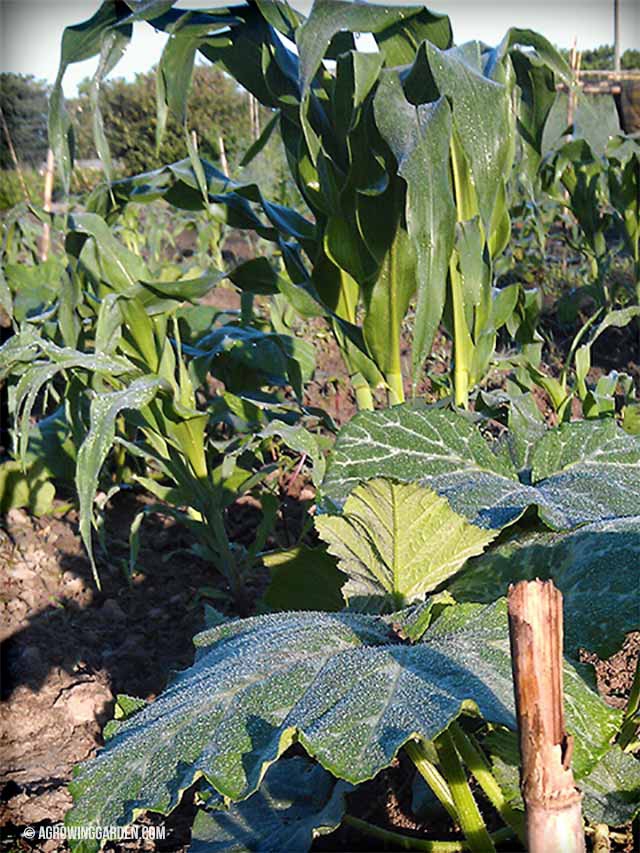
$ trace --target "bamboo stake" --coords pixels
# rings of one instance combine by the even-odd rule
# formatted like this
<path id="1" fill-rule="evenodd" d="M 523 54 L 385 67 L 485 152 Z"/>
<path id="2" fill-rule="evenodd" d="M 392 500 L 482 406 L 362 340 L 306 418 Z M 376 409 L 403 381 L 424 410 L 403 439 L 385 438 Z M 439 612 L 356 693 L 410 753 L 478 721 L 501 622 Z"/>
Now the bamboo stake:
<path id="1" fill-rule="evenodd" d="M 529 853 L 585 853 L 585 838 L 581 810 L 582 795 L 575 786 L 570 764 L 573 739 L 565 732 L 563 700 L 563 655 L 562 596 L 551 581 L 522 581 L 510 588 L 508 602 L 512 663 L 521 759 L 521 788 L 526 810 L 527 832 L 527 846 Z"/>
<path id="2" fill-rule="evenodd" d="M 43 200 L 43 207 L 46 212 L 51 212 L 52 197 L 54 182 L 54 154 L 50 147 L 47 152 Z M 44 222 L 40 246 L 40 258 L 43 262 L 47 260 L 50 247 L 51 237 L 50 225 L 49 222 Z"/>

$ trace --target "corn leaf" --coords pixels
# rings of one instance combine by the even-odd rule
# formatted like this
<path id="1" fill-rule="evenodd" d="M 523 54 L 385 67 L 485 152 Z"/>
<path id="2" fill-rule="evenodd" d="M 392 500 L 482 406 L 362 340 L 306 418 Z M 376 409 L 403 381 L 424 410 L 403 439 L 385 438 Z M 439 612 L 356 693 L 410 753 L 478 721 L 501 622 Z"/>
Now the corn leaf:
<path id="1" fill-rule="evenodd" d="M 90 417 L 90 429 L 78 453 L 76 476 L 76 484 L 80 506 L 80 517 L 79 526 L 82 539 L 89 555 L 96 584 L 100 586 L 93 550 L 91 530 L 94 498 L 98 489 L 98 481 L 101 468 L 113 444 L 115 437 L 115 422 L 120 412 L 127 409 L 140 409 L 151 401 L 163 385 L 162 380 L 156 377 L 145 377 L 136 380 L 128 387 L 122 390 L 96 396 L 91 402 Z"/>

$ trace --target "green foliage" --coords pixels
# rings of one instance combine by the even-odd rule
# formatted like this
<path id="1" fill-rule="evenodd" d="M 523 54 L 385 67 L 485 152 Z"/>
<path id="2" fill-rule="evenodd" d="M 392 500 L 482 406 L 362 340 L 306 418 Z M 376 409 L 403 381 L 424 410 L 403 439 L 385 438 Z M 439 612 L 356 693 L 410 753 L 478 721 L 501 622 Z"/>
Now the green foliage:
<path id="1" fill-rule="evenodd" d="M 390 604 L 390 609 L 397 609 L 424 599 L 425 595 L 439 586 L 458 571 L 468 558 L 482 552 L 495 536 L 495 531 L 473 526 L 451 509 L 447 500 L 416 484 L 395 483 L 389 480 L 374 479 L 357 487 L 348 497 L 341 516 L 320 516 L 315 523 L 321 537 L 328 545 L 328 552 L 337 557 L 340 569 L 350 577 L 342 592 L 350 606 L 371 612 Z"/>
<path id="2" fill-rule="evenodd" d="M 569 80 L 567 64 L 544 38 L 527 30 L 510 30 L 494 50 L 478 42 L 453 47 L 449 20 L 426 9 L 324 0 L 304 18 L 279 1 L 190 13 L 154 0 L 143 4 L 105 2 L 90 20 L 66 29 L 50 112 L 50 136 L 68 190 L 75 139 L 60 87 L 68 65 L 99 55 L 98 69 L 70 110 L 78 121 L 80 151 L 100 154 L 108 181 L 64 221 L 33 211 L 64 232 L 65 248 L 39 265 L 34 230 L 18 210 L 5 221 L 0 299 L 17 332 L 0 350 L 0 378 L 9 378 L 17 457 L 0 468 L 4 505 L 49 506 L 54 488 L 47 477 L 75 478 L 83 540 L 98 577 L 96 494 L 133 486 L 154 496 L 131 524 L 129 572 L 135 572 L 143 520 L 163 512 L 193 533 L 192 551 L 215 567 L 238 614 L 249 613 L 246 578 L 261 560 L 271 579 L 257 609 L 283 612 L 232 620 L 210 609 L 194 662 L 152 703 L 120 696 L 103 751 L 74 776 L 69 826 L 124 825 L 146 808 L 166 814 L 198 782 L 193 850 L 310 848 L 313 838 L 345 821 L 378 835 L 386 832 L 345 814 L 345 793 L 390 765 L 402 748 L 464 836 L 464 845 L 481 852 L 523 831 L 512 761 L 514 716 L 505 591 L 521 577 L 552 577 L 565 595 L 566 725 L 575 739 L 574 776 L 585 789 L 587 817 L 612 824 L 635 814 L 633 750 L 640 692 L 635 686 L 625 713 L 609 708 L 599 697 L 578 648 L 610 655 L 637 624 L 634 574 L 639 551 L 640 446 L 627 405 L 621 427 L 616 420 L 616 387 L 633 400 L 631 380 L 613 373 L 588 386 L 592 344 L 605 329 L 634 322 L 639 309 L 629 305 L 594 319 L 576 338 L 559 379 L 540 371 L 539 296 L 513 280 L 494 286 L 507 269 L 516 163 L 519 213 L 544 251 L 541 191 L 552 194 L 592 261 L 603 307 L 619 298 L 604 288 L 612 236 L 638 261 L 637 147 L 584 101 L 577 102 L 572 142 L 563 144 L 565 105 L 556 95 L 557 79 Z M 508 429 L 492 440 L 484 419 L 498 395 L 477 393 L 474 414 L 403 404 L 406 378 L 416 387 L 441 323 L 453 341 L 453 400 L 465 409 L 493 362 L 502 328 L 522 350 L 504 362 L 518 371 L 508 387 Z M 392 409 L 362 412 L 341 430 L 327 466 L 329 418 L 301 402 L 314 368 L 314 345 L 292 333 L 292 313 L 325 319 L 336 336 L 361 408 L 373 408 L 373 393 L 383 387 Z M 320 494 L 316 514 L 288 550 L 264 553 L 279 511 L 272 472 L 304 467 Z M 170 35 L 155 77 L 105 83 L 141 20 Z M 228 508 L 247 491 L 258 499 L 262 515 L 252 542 L 240 546 L 228 536 Z M 221 246 L 225 226 L 255 233 L 269 249 L 262 255 L 223 271 Z M 200 301 L 228 278 L 242 295 L 242 311 L 220 311 Z M 526 388 L 535 381 L 548 391 L 563 425 L 548 430 Z M 178 209 L 181 227 L 198 232 L 193 260 L 179 263 L 170 224 Z M 490 835 L 467 778 L 472 774 L 506 827 Z M 402 376 L 402 324 L 415 305 L 410 377 Z M 263 136 L 250 140 L 248 103 L 237 82 L 261 103 Z M 231 162 L 246 170 L 233 180 L 215 166 L 221 131 Z M 357 51 L 355 33 L 372 33 L 378 52 Z M 580 399 L 588 420 L 570 423 L 571 401 Z M 293 743 L 310 756 L 281 757 Z M 114 181 L 119 164 L 139 174 Z M 275 145 L 284 146 L 289 189 Z M 309 547 L 312 526 L 326 545 Z M 198 66 L 198 52 L 218 67 Z"/>
<path id="3" fill-rule="evenodd" d="M 67 427 L 77 451 L 75 478 L 80 504 L 80 531 L 98 580 L 91 529 L 102 467 L 113 449 L 121 471 L 127 454 L 139 463 L 128 476 L 165 504 L 150 505 L 133 525 L 131 539 L 133 569 L 142 517 L 151 512 L 165 512 L 187 526 L 197 536 L 199 555 L 212 562 L 227 581 L 230 593 L 243 609 L 245 574 L 257 560 L 275 519 L 275 506 L 269 494 L 263 495 L 264 526 L 250 549 L 233 548 L 223 523 L 226 509 L 241 492 L 255 488 L 274 467 L 265 461 L 261 447 L 276 436 L 313 460 L 321 476 L 323 462 L 315 440 L 298 423 L 306 414 L 298 404 L 286 405 L 272 390 L 290 383 L 301 396 L 303 384 L 314 370 L 311 347 L 287 335 L 244 326 L 234 319 L 210 317 L 204 328 L 192 330 L 183 302 L 198 300 L 225 276 L 217 271 L 197 276 L 197 268 L 181 279 L 156 279 L 141 256 L 125 248 L 99 216 L 86 212 L 70 218 L 67 239 L 69 270 L 58 267 L 59 290 L 42 295 L 42 284 L 53 280 L 45 265 L 7 268 L 10 287 L 17 276 L 37 277 L 36 298 L 54 306 L 44 309 L 45 318 L 62 312 L 64 287 L 72 291 L 65 321 L 52 327 L 35 325 L 33 315 L 19 317 L 18 299 L 26 290 L 17 287 L 13 314 L 23 329 L 0 349 L 0 364 L 4 373 L 17 378 L 13 403 L 20 457 L 27 461 L 31 414 L 42 389 L 56 400 L 64 398 Z M 205 394 L 205 406 L 196 401 L 212 375 L 224 381 L 227 394 L 216 400 Z M 225 421 L 241 429 L 226 440 L 220 430 Z M 262 397 L 262 411 L 250 399 L 251 391 Z M 242 422 L 252 422 L 255 432 L 242 433 Z M 269 428 L 269 420 L 284 418 L 287 423 Z M 63 347 L 47 336 L 62 336 Z M 249 396 L 242 404 L 234 392 Z M 182 332 L 189 343 L 182 346 Z"/>
<path id="4" fill-rule="evenodd" d="M 34 76 L 2 72 L 0 76 L 0 106 L 16 153 L 21 163 L 37 168 L 46 158 L 48 145 L 47 132 L 47 104 L 50 88 L 44 81 L 38 80 Z M 4 130 L 0 134 L 0 169 L 5 170 L 15 168 Z M 5 181 L 6 175 L 2 174 L 1 181 Z"/>
<path id="5" fill-rule="evenodd" d="M 231 853 L 241 845 L 244 850 L 278 853 L 283 850 L 308 851 L 314 838 L 331 832 L 340 824 L 346 809 L 345 796 L 352 788 L 344 782 L 338 782 L 321 767 L 300 756 L 277 763 L 270 769 L 259 791 L 247 800 L 229 809 L 222 808 L 219 797 L 215 795 L 206 801 L 207 808 L 199 810 L 194 823 L 191 847 L 192 853 Z"/>
<path id="6" fill-rule="evenodd" d="M 547 193 L 560 204 L 566 206 L 579 226 L 579 239 L 572 242 L 575 249 L 587 253 L 592 263 L 593 282 L 589 288 L 590 295 L 595 298 L 597 304 L 609 308 L 614 304 L 616 295 L 609 293 L 605 283 L 605 277 L 611 257 L 611 232 L 615 233 L 619 241 L 630 253 L 635 265 L 634 271 L 636 288 L 640 288 L 640 229 L 639 204 L 640 147 L 630 139 L 616 138 L 607 145 L 606 153 L 598 153 L 585 138 L 579 138 L 562 145 L 545 163 L 542 170 L 542 184 Z"/>
<path id="7" fill-rule="evenodd" d="M 552 529 L 571 529 L 580 525 L 605 519 L 635 515 L 640 497 L 640 438 L 625 433 L 613 420 L 572 422 L 534 436 L 528 465 L 518 471 L 517 455 L 513 461 L 507 444 L 491 448 L 474 423 L 460 413 L 415 409 L 407 406 L 371 413 L 360 413 L 341 430 L 332 455 L 322 490 L 324 503 L 329 507 L 340 506 L 359 482 L 380 477 L 391 477 L 406 482 L 418 482 L 446 497 L 454 509 L 476 524 L 494 529 L 512 524 L 531 506 L 535 506 L 542 522 Z"/>
<path id="8" fill-rule="evenodd" d="M 6 168 L 0 174 L 0 211 L 6 211 L 21 203 L 31 201 L 36 202 L 40 199 L 43 189 L 43 179 L 37 171 L 29 168 L 22 170 L 22 175 L 29 198 L 25 199 L 23 187 L 17 171 L 11 168 Z"/>
<path id="9" fill-rule="evenodd" d="M 594 386 L 588 386 L 587 381 L 592 365 L 591 348 L 600 335 L 612 328 L 623 328 L 637 320 L 640 315 L 640 306 L 633 306 L 608 312 L 597 326 L 593 328 L 594 322 L 602 312 L 595 313 L 576 335 L 570 348 L 568 356 L 558 378 L 547 375 L 525 358 L 525 367 L 532 383 L 544 389 L 547 393 L 552 406 L 561 420 L 569 421 L 571 417 L 571 406 L 574 399 L 580 400 L 585 418 L 614 418 L 616 414 L 616 396 L 621 388 L 624 403 L 622 425 L 627 432 L 637 434 L 633 421 L 633 402 L 635 398 L 635 388 L 631 375 L 613 370 L 608 374 L 600 376 Z M 570 384 L 570 375 L 573 370 L 573 385 Z"/>
<path id="10" fill-rule="evenodd" d="M 446 607 L 418 642 L 404 644 L 382 618 L 355 614 L 283 614 L 226 623 L 197 636 L 198 657 L 193 667 L 179 675 L 167 692 L 123 724 L 98 757 L 81 768 L 71 785 L 76 804 L 65 820 L 68 826 L 129 823 L 138 809 L 148 808 L 166 813 L 175 807 L 182 793 L 200 773 L 222 796 L 243 801 L 257 789 L 265 771 L 295 739 L 332 774 L 354 784 L 368 779 L 391 762 L 399 749 L 418 734 L 431 741 L 464 709 L 480 711 L 487 719 L 508 725 L 513 723 L 513 704 L 505 601 L 486 607 L 459 605 Z M 606 706 L 568 663 L 565 670 L 568 727 L 576 738 L 576 771 L 579 776 L 589 772 L 606 751 L 622 715 Z M 412 613 L 405 611 L 392 617 L 398 626 Z"/>
<path id="11" fill-rule="evenodd" d="M 270 572 L 270 583 L 262 599 L 262 604 L 274 611 L 303 610 L 319 610 L 329 612 L 340 611 L 344 606 L 344 599 L 341 591 L 347 577 L 337 568 L 334 558 L 324 549 L 301 546 L 294 549 L 263 554 L 262 562 Z"/>
<path id="12" fill-rule="evenodd" d="M 581 647 L 595 652 L 604 660 L 621 647 L 625 634 L 640 627 L 637 603 L 637 568 L 640 555 L 640 517 L 634 516 L 586 525 L 571 533 L 537 533 L 512 539 L 476 560 L 450 586 L 450 592 L 459 601 L 489 602 L 506 593 L 510 584 L 522 579 L 551 578 L 563 594 L 566 611 L 583 615 L 565 622 L 565 653 L 577 662 Z M 614 562 L 616 571 L 609 570 Z"/>
<path id="13" fill-rule="evenodd" d="M 158 72 L 158 126 L 161 132 L 171 115 L 185 129 L 192 175 L 181 164 L 112 188 L 120 205 L 130 199 L 142 201 L 153 192 L 149 185 L 178 207 L 225 204 L 228 224 L 250 229 L 280 245 L 288 281 L 278 287 L 301 313 L 325 316 L 332 325 L 362 408 L 373 407 L 372 391 L 384 385 L 391 405 L 404 400 L 400 347 L 401 326 L 413 296 L 417 297 L 417 323 L 413 356 L 413 379 L 416 384 L 443 315 L 455 340 L 455 400 L 466 407 L 470 390 L 485 374 L 495 346 L 497 330 L 510 318 L 518 295 L 516 287 L 494 299 L 492 265 L 510 237 L 505 185 L 514 159 L 517 125 L 511 108 L 516 82 L 510 56 L 519 56 L 521 65 L 537 63 L 568 79 L 568 66 L 545 39 L 526 30 L 512 30 L 494 51 L 476 42 L 454 49 L 448 18 L 417 7 L 385 9 L 369 4 L 329 3 L 315 4 L 305 22 L 261 3 L 193 15 L 148 13 L 154 26 L 171 32 Z M 208 164 L 200 160 L 190 141 L 186 99 L 197 49 L 247 88 L 266 108 L 279 110 L 277 119 L 293 180 L 312 214 L 313 224 L 292 219 L 291 212 L 268 203 L 254 185 L 230 185 Z M 84 26 L 96 40 L 101 33 L 121 33 L 130 19 L 107 6 Z M 364 55 L 354 49 L 353 32 L 371 32 L 380 52 Z M 277 28 L 297 43 L 298 55 L 288 50 L 277 35 Z M 54 131 L 63 116 L 55 98 L 51 114 Z M 521 84 L 526 95 L 538 84 L 535 74 Z M 59 75 L 76 56 L 71 49 L 63 55 Z M 540 137 L 547 114 L 541 114 L 533 131 Z M 398 114 L 390 121 L 389 98 L 397 104 Z M 257 216 L 261 209 L 273 227 L 266 227 Z M 335 59 L 335 70 L 322 64 L 322 59 Z M 112 201 L 104 196 L 101 202 L 106 213 Z M 453 165 L 454 184 L 449 179 L 449 159 Z M 535 114 L 528 112 L 530 131 Z"/>
<path id="14" fill-rule="evenodd" d="M 187 156 L 187 147 L 182 127 L 172 116 L 168 119 L 159 152 L 156 143 L 156 75 L 159 71 L 140 74 L 131 82 L 118 78 L 106 81 L 100 87 L 101 113 L 113 160 L 118 163 L 120 172 L 128 175 L 146 171 Z M 219 138 L 223 136 L 225 149 L 230 165 L 235 167 L 250 144 L 249 108 L 246 95 L 242 94 L 229 78 L 216 69 L 200 65 L 195 68 L 190 91 L 185 103 L 190 129 L 197 135 L 199 151 L 203 157 L 219 165 L 220 157 Z M 90 98 L 90 86 L 87 82 L 81 85 L 79 97 L 69 103 L 68 108 L 77 128 L 76 156 L 82 160 L 96 157 Z"/>
<path id="15" fill-rule="evenodd" d="M 75 803 L 67 824 L 129 822 L 140 808 L 168 813 L 199 774 L 223 797 L 248 803 L 221 820 L 214 811 L 198 817 L 198 830 L 211 844 L 224 843 L 231 825 L 244 826 L 254 806 L 264 808 L 264 799 L 252 800 L 267 768 L 295 741 L 336 777 L 357 785 L 389 764 L 403 746 L 471 842 L 486 830 L 466 780 L 464 761 L 510 826 L 518 828 L 518 799 L 499 740 L 489 735 L 485 747 L 496 763 L 493 775 L 479 747 L 452 723 L 462 712 L 479 714 L 493 726 L 513 726 L 513 702 L 504 593 L 508 584 L 524 577 L 551 576 L 565 592 L 566 644 L 565 686 L 567 725 L 575 738 L 574 773 L 592 792 L 589 813 L 611 822 L 632 813 L 624 796 L 605 799 L 610 781 L 635 778 L 615 741 L 625 718 L 599 699 L 578 659 L 582 645 L 607 655 L 621 646 L 625 632 L 638 626 L 631 576 L 638 552 L 637 497 L 634 493 L 640 449 L 611 422 L 571 424 L 531 438 L 531 451 L 522 453 L 530 424 L 513 420 L 520 437 L 497 456 L 464 415 L 397 407 L 387 412 L 362 413 L 341 431 L 323 489 L 334 499 L 348 493 L 342 517 L 319 517 L 317 527 L 350 577 L 343 591 L 351 606 L 368 608 L 385 591 L 405 594 L 407 565 L 413 565 L 410 587 L 419 595 L 460 567 L 464 558 L 486 546 L 496 532 L 477 529 L 477 545 L 462 537 L 467 550 L 457 554 L 451 523 L 470 529 L 439 497 L 415 484 L 427 478 L 432 487 L 446 491 L 453 504 L 485 501 L 473 509 L 474 517 L 514 523 L 525 507 L 508 512 L 496 507 L 491 479 L 501 468 L 513 495 L 520 487 L 531 501 L 536 490 L 576 513 L 587 504 L 576 524 L 597 512 L 596 522 L 573 533 L 520 536 L 477 559 L 450 584 L 448 593 L 383 618 L 356 613 L 287 613 L 217 624 L 196 638 L 197 660 L 162 696 L 123 724 L 98 758 L 81 768 L 72 785 Z M 610 479 L 624 495 L 622 502 L 612 493 L 563 495 L 563 480 L 582 466 L 582 479 Z M 429 561 L 420 556 L 424 529 L 442 534 L 445 548 Z M 530 485 L 519 482 L 508 452 L 528 463 Z M 390 461 L 404 485 L 377 479 Z M 628 568 L 612 585 L 609 566 L 613 558 Z M 586 623 L 580 617 L 588 602 L 594 616 Z M 419 525 L 416 499 L 428 523 Z M 360 446 L 368 448 L 366 460 L 358 460 Z M 432 574 L 435 562 L 446 569 Z M 309 576 L 322 584 L 322 573 Z M 206 794 L 215 807 L 217 794 Z"/>

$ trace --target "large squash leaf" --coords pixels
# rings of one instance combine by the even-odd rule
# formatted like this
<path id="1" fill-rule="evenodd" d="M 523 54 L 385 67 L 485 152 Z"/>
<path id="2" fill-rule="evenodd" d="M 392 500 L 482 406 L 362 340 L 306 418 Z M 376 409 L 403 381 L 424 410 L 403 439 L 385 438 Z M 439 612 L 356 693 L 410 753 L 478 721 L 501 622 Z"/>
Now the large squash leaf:
<path id="1" fill-rule="evenodd" d="M 262 853 L 280 853 L 287 850 L 302 853 L 310 848 L 314 838 L 332 831 L 340 824 L 345 811 L 345 796 L 352 788 L 346 782 L 338 782 L 320 766 L 301 756 L 278 762 L 270 768 L 260 789 L 247 800 L 228 809 L 199 810 L 194 823 L 190 853 L 239 853 L 243 851 L 258 851 Z"/>
<path id="2" fill-rule="evenodd" d="M 448 589 L 459 601 L 489 602 L 506 594 L 509 585 L 523 579 L 552 578 L 564 597 L 565 629 L 565 653 L 577 659 L 581 646 L 607 658 L 621 646 L 627 632 L 640 629 L 640 610 L 638 596 L 640 580 L 640 516 L 587 525 L 570 534 L 539 533 L 504 544 L 475 560 Z"/>
<path id="3" fill-rule="evenodd" d="M 455 511 L 463 514 L 476 524 L 491 528 L 503 527 L 516 521 L 529 506 L 536 506 L 543 522 L 552 529 L 572 529 L 582 524 L 636 515 L 640 504 L 640 437 L 628 435 L 612 420 L 569 423 L 545 433 L 531 451 L 531 472 L 518 472 L 507 454 L 493 449 L 470 420 L 461 414 L 436 410 L 418 410 L 408 405 L 380 411 L 360 413 L 340 431 L 323 485 L 323 504 L 325 508 L 339 507 L 359 482 L 387 475 L 401 481 L 422 483 L 447 497 Z"/>
<path id="4" fill-rule="evenodd" d="M 401 746 L 417 734 L 432 739 L 464 709 L 477 708 L 487 720 L 514 725 L 513 696 L 505 600 L 489 606 L 459 605 L 446 607 L 418 644 L 405 644 L 384 619 L 367 615 L 310 613 L 278 614 L 221 624 L 195 637 L 199 652 L 194 666 L 180 674 L 164 694 L 122 724 L 98 757 L 82 766 L 70 786 L 76 803 L 65 819 L 69 826 L 124 825 L 145 809 L 168 813 L 195 779 L 202 775 L 221 795 L 242 801 L 257 789 L 267 768 L 296 738 L 329 772 L 352 783 L 362 782 L 390 764 Z M 597 762 L 620 723 L 620 713 L 608 708 L 573 669 L 566 672 L 568 725 L 583 751 L 581 761 Z"/>
<path id="5" fill-rule="evenodd" d="M 640 811 L 640 761 L 632 755 L 625 753 L 618 747 L 613 747 L 594 767 L 588 775 L 580 781 L 580 786 L 584 793 L 583 810 L 586 818 L 595 823 L 605 823 L 610 826 L 621 826 L 630 822 Z"/>
<path id="6" fill-rule="evenodd" d="M 481 553 L 498 532 L 476 527 L 452 510 L 447 500 L 415 483 L 403 484 L 383 479 L 375 479 L 357 487 L 347 499 L 343 515 L 318 517 L 316 527 L 321 537 L 328 545 L 329 552 L 338 558 L 340 569 L 351 578 L 343 588 L 343 596 L 359 608 L 372 612 L 406 606 L 424 598 L 426 593 L 457 572 L 467 559 Z"/>

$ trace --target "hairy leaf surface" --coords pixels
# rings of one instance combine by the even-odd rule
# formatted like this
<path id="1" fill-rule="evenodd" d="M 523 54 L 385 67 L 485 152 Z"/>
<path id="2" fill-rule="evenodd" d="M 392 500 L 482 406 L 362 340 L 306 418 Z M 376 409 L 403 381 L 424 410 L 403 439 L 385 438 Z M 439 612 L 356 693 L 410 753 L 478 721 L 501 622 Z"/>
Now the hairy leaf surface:
<path id="1" fill-rule="evenodd" d="M 416 734 L 432 739 L 463 709 L 477 707 L 486 719 L 513 726 L 513 697 L 505 600 L 489 606 L 459 605 L 447 607 L 417 645 L 404 644 L 384 619 L 367 615 L 311 613 L 278 614 L 220 624 L 195 638 L 199 652 L 195 664 L 177 677 L 164 694 L 121 726 L 96 759 L 82 765 L 70 787 L 76 804 L 66 818 L 68 826 L 127 824 L 144 808 L 167 813 L 177 804 L 183 791 L 201 774 L 223 796 L 242 801 L 257 789 L 266 770 L 295 738 L 333 774 L 352 783 L 361 783 L 389 764 L 402 745 Z M 588 686 L 578 672 L 568 667 L 565 675 L 568 728 L 576 737 L 580 766 L 593 766 L 605 750 L 620 721 L 620 713 L 608 708 Z"/>
<path id="2" fill-rule="evenodd" d="M 406 482 L 416 481 L 447 497 L 455 510 L 483 527 L 498 528 L 515 522 L 529 506 L 536 506 L 543 522 L 553 529 L 571 529 L 582 524 L 635 515 L 640 504 L 640 437 L 627 435 L 614 421 L 589 421 L 570 423 L 546 432 L 531 452 L 532 485 L 522 482 L 514 465 L 506 453 L 494 451 L 473 423 L 461 414 L 436 410 L 418 410 L 404 405 L 387 410 L 360 413 L 341 430 L 331 457 L 323 487 L 324 505 L 328 508 L 340 506 L 360 481 L 387 476 Z"/>
<path id="3" fill-rule="evenodd" d="M 576 659 L 582 646 L 606 658 L 620 647 L 627 632 L 640 629 L 640 609 L 638 599 L 638 588 L 640 584 L 640 516 L 587 525 L 570 534 L 540 533 L 502 545 L 474 561 L 448 589 L 456 599 L 462 601 L 489 602 L 506 594 L 509 584 L 525 579 L 552 579 L 564 595 L 565 634 L 565 652 Z"/>
<path id="4" fill-rule="evenodd" d="M 346 500 L 343 514 L 338 516 L 320 516 L 315 523 L 321 538 L 328 543 L 328 551 L 339 559 L 339 568 L 351 578 L 343 588 L 344 597 L 371 612 L 387 605 L 401 607 L 424 598 L 425 594 L 457 572 L 467 559 L 481 553 L 498 532 L 473 525 L 452 510 L 447 500 L 416 483 L 403 484 L 377 478 L 357 487 Z"/>
<path id="5" fill-rule="evenodd" d="M 283 760 L 270 768 L 260 789 L 247 800 L 230 808 L 199 810 L 195 819 L 190 853 L 229 853 L 243 851 L 259 851 L 263 853 L 280 853 L 284 851 L 307 851 L 315 837 L 333 831 L 340 823 L 345 811 L 345 796 L 352 788 L 345 782 L 338 782 L 320 766 L 301 756 L 296 756 L 288 760 Z"/>

